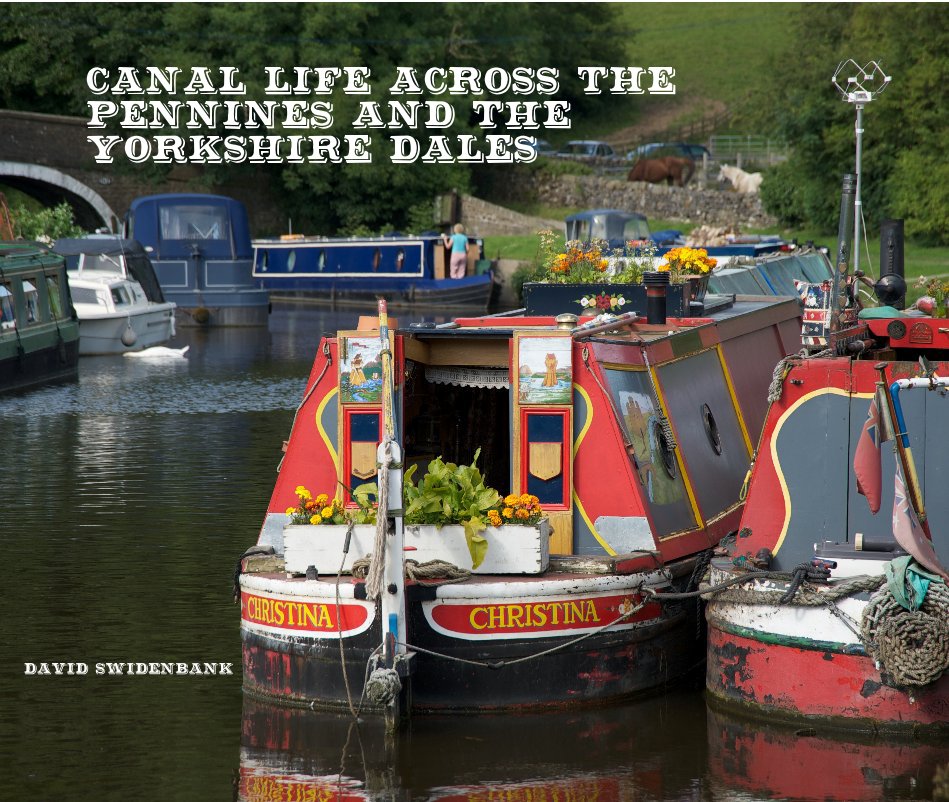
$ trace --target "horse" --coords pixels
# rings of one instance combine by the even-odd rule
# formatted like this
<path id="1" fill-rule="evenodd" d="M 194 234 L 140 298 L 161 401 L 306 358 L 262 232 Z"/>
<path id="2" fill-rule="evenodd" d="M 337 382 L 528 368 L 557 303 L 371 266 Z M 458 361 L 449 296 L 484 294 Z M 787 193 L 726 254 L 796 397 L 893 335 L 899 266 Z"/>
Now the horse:
<path id="1" fill-rule="evenodd" d="M 668 156 L 650 159 L 641 159 L 634 164 L 627 177 L 628 182 L 641 181 L 652 183 L 664 183 L 682 187 L 691 179 L 695 169 L 695 163 L 691 159 Z"/>
<path id="2" fill-rule="evenodd" d="M 729 181 L 734 189 L 739 193 L 750 194 L 756 194 L 759 190 L 763 178 L 760 172 L 750 173 L 746 172 L 739 167 L 723 164 L 721 166 L 718 178 L 719 182 Z"/>

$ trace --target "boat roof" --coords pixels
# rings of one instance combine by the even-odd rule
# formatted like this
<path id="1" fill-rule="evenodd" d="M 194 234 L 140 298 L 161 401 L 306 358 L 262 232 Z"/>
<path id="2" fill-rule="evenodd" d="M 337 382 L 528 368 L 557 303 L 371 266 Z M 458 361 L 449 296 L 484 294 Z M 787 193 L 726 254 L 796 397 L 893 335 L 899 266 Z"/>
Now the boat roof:
<path id="1" fill-rule="evenodd" d="M 597 216 L 614 216 L 620 219 L 627 220 L 632 219 L 647 220 L 646 215 L 639 213 L 613 209 L 601 208 L 581 211 L 568 216 L 564 218 L 566 222 L 577 220 L 591 220 Z"/>
<path id="2" fill-rule="evenodd" d="M 141 243 L 136 240 L 107 235 L 92 235 L 81 238 L 65 238 L 57 239 L 51 249 L 64 256 L 85 254 L 96 255 L 140 255 L 147 258 L 147 254 Z"/>

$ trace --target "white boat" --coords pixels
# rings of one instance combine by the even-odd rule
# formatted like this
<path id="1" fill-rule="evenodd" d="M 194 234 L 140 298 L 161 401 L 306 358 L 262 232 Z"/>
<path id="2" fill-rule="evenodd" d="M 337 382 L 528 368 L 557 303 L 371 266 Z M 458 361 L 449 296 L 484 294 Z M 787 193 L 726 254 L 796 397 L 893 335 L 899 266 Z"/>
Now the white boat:
<path id="1" fill-rule="evenodd" d="M 147 273 L 153 270 L 140 245 L 132 241 L 109 236 L 58 240 L 53 247 L 55 251 L 66 257 L 68 281 L 80 328 L 79 355 L 105 355 L 138 351 L 167 343 L 175 334 L 175 304 L 164 300 L 158 283 L 148 281 Z"/>

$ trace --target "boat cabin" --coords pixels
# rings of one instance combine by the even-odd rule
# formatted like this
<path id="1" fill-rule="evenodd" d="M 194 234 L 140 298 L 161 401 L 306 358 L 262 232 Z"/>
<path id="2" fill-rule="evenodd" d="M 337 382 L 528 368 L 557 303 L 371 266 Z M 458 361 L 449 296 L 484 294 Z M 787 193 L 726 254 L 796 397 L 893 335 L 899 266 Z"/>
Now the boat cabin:
<path id="1" fill-rule="evenodd" d="M 476 462 L 487 484 L 500 492 L 537 495 L 553 526 L 551 554 L 605 557 L 640 551 L 660 553 L 665 561 L 706 548 L 736 527 L 741 487 L 766 409 L 767 388 L 773 365 L 794 345 L 799 332 L 799 308 L 797 300 L 761 298 L 724 304 L 709 317 L 672 319 L 652 325 L 634 313 L 591 327 L 592 318 L 517 317 L 513 315 L 461 318 L 447 325 L 417 324 L 390 334 L 396 365 L 396 428 L 405 466 L 419 464 L 418 479 L 435 456 L 457 464 Z M 281 469 L 260 540 L 281 550 L 286 508 L 295 502 L 295 487 L 352 488 L 376 476 L 376 448 L 383 435 L 381 342 L 372 318 L 363 318 L 361 328 L 323 339 Z"/>

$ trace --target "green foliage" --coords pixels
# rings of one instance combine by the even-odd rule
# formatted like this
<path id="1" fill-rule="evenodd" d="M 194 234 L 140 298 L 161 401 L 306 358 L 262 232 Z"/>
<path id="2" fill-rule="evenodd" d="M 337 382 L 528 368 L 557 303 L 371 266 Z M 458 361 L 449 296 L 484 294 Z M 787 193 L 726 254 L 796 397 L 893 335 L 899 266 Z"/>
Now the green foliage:
<path id="1" fill-rule="evenodd" d="M 413 465 L 405 474 L 403 491 L 405 503 L 404 523 L 409 524 L 433 524 L 439 527 L 446 524 L 463 524 L 474 569 L 482 563 L 487 550 L 487 540 L 478 533 L 486 528 L 487 513 L 499 503 L 500 497 L 497 491 L 485 486 L 483 477 L 475 465 L 481 449 L 478 449 L 470 466 L 459 466 L 453 463 L 446 463 L 439 457 L 429 463 L 427 472 L 416 487 L 412 480 L 417 466 Z"/>
<path id="2" fill-rule="evenodd" d="M 72 209 L 66 201 L 53 208 L 42 208 L 38 210 L 32 210 L 23 205 L 16 205 L 11 210 L 15 238 L 41 241 L 50 243 L 54 240 L 67 237 L 79 237 L 86 233 L 82 228 L 75 223 Z"/>
<path id="3" fill-rule="evenodd" d="M 523 285 L 528 282 L 542 281 L 547 273 L 545 266 L 539 261 L 527 263 L 520 263 L 511 276 L 511 283 L 514 294 L 521 301 L 523 294 Z"/>
<path id="4" fill-rule="evenodd" d="M 375 524 L 377 520 L 378 502 L 378 487 L 375 481 L 359 485 L 351 491 L 351 497 L 359 507 L 350 513 L 351 518 L 355 524 Z"/>
<path id="5" fill-rule="evenodd" d="M 861 196 L 867 225 L 872 232 L 884 217 L 904 217 L 906 234 L 949 245 L 949 199 L 945 187 L 945 132 L 949 124 L 949 88 L 944 79 L 949 67 L 949 7 L 945 4 L 883 4 L 806 4 L 788 34 L 786 48 L 774 53 L 774 67 L 754 97 L 755 123 L 782 134 L 792 146 L 792 157 L 779 170 L 770 172 L 761 188 L 766 207 L 790 225 L 806 224 L 830 233 L 836 229 L 841 177 L 855 168 L 854 110 L 829 82 L 841 58 L 847 55 L 862 63 L 874 58 L 892 78 L 892 85 L 864 110 Z M 793 188 L 776 186 L 793 182 Z"/>

